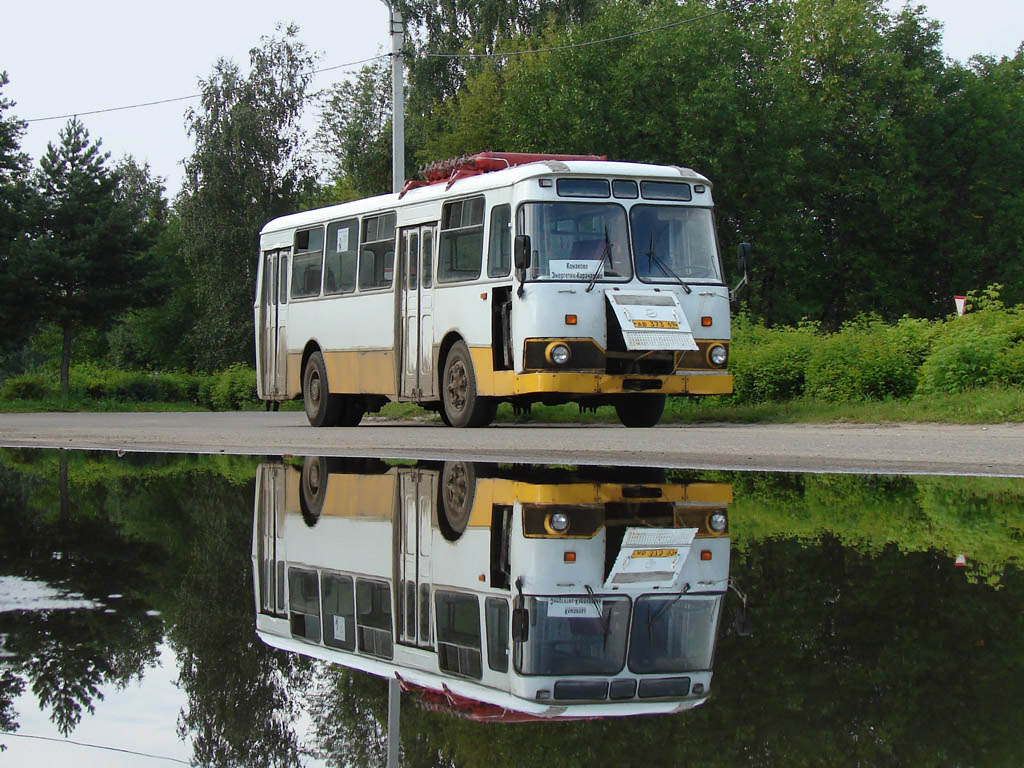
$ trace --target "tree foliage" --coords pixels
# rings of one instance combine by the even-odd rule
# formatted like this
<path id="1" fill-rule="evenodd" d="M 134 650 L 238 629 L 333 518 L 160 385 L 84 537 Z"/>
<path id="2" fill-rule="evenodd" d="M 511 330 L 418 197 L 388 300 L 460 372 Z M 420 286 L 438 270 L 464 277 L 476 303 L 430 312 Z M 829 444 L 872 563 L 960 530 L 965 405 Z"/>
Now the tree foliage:
<path id="1" fill-rule="evenodd" d="M 59 145 L 49 144 L 35 177 L 38 193 L 33 226 L 35 233 L 33 247 L 22 254 L 31 260 L 32 283 L 24 287 L 41 318 L 55 324 L 62 332 L 61 380 L 63 392 L 67 390 L 72 337 L 84 328 L 103 328 L 126 308 L 146 300 L 139 283 L 149 270 L 143 253 L 153 233 L 144 220 L 145 211 L 127 187 L 122 190 L 120 174 L 106 167 L 109 154 L 101 151 L 99 141 L 91 142 L 83 124 L 73 117 L 59 133 Z M 132 162 L 125 166 L 141 171 Z"/>
<path id="2" fill-rule="evenodd" d="M 792 323 L 807 315 L 834 327 L 863 311 L 876 311 L 889 318 L 943 314 L 952 294 L 1000 281 L 1013 301 L 1024 297 L 1024 278 L 1006 257 L 1020 248 L 1024 227 L 1019 180 L 1024 164 L 1020 155 L 1024 90 L 1024 53 L 1000 60 L 977 58 L 965 66 L 942 60 L 940 27 L 916 7 L 889 14 L 879 0 L 755 0 L 745 3 L 623 0 L 601 3 L 584 23 L 544 27 L 542 37 L 525 35 L 505 48 L 561 48 L 477 66 L 434 116 L 442 129 L 430 134 L 428 159 L 485 148 L 548 152 L 596 152 L 617 159 L 686 165 L 707 174 L 714 181 L 722 246 L 748 239 L 757 247 L 750 307 L 769 321 Z"/>
<path id="3" fill-rule="evenodd" d="M 209 78 L 200 82 L 201 98 L 200 108 L 189 110 L 186 121 L 196 149 L 186 161 L 186 184 L 177 202 L 185 256 L 193 281 L 198 312 L 190 338 L 198 366 L 208 369 L 253 360 L 252 296 L 257 264 L 257 234 L 268 219 L 294 210 L 304 189 L 313 183 L 313 166 L 300 118 L 306 102 L 315 58 L 297 38 L 298 28 L 288 25 L 250 51 L 250 71 L 244 74 L 234 62 L 219 60 Z"/>
<path id="4" fill-rule="evenodd" d="M 0 351 L 6 351 L 22 340 L 30 329 L 23 319 L 32 302 L 23 288 L 30 277 L 27 260 L 23 255 L 29 244 L 27 233 L 30 220 L 27 208 L 33 192 L 29 183 L 30 162 L 28 157 L 21 149 L 21 139 L 27 124 L 8 113 L 16 104 L 2 95 L 2 89 L 10 82 L 6 72 L 0 71 L 0 295 L 4 295 L 4 301 L 0 303 L 0 318 L 5 330 L 0 346 Z"/>
<path id="5" fill-rule="evenodd" d="M 333 178 L 346 180 L 360 195 L 367 196 L 391 191 L 391 157 L 392 82 L 390 62 L 379 62 L 363 67 L 355 78 L 335 85 L 326 95 L 326 101 L 321 112 L 321 122 L 316 136 L 318 149 L 327 156 L 327 172 Z"/>

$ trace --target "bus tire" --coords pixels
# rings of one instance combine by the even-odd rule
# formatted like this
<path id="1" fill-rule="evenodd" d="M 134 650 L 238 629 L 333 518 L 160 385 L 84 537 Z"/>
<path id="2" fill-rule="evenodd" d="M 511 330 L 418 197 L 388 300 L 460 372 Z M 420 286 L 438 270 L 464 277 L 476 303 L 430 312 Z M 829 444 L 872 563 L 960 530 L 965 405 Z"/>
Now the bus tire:
<path id="1" fill-rule="evenodd" d="M 338 426 L 353 427 L 359 424 L 365 412 L 363 404 L 363 397 L 356 395 L 346 395 L 341 396 L 343 405 L 340 409 L 338 418 L 334 425 Z"/>
<path id="2" fill-rule="evenodd" d="M 328 478 L 330 471 L 328 460 L 324 457 L 308 457 L 304 459 L 301 475 L 300 507 L 302 516 L 308 527 L 315 526 L 321 515 L 326 494 Z"/>
<path id="3" fill-rule="evenodd" d="M 472 360 L 468 348 L 464 342 L 460 340 L 453 345 L 446 358 L 442 380 L 442 406 L 446 422 L 454 427 L 483 427 L 493 421 L 496 411 L 496 403 L 489 398 L 479 396 Z"/>
<path id="4" fill-rule="evenodd" d="M 314 427 L 332 426 L 338 423 L 344 404 L 343 398 L 338 395 L 330 395 L 325 365 L 321 352 L 316 350 L 308 359 L 303 374 L 303 394 L 304 406 L 308 421 Z"/>
<path id="5" fill-rule="evenodd" d="M 441 512 L 438 522 L 443 536 L 450 541 L 454 541 L 461 537 L 468 525 L 475 500 L 476 478 L 473 462 L 444 462 L 441 474 L 439 491 Z"/>
<path id="6" fill-rule="evenodd" d="M 620 397 L 615 404 L 615 409 L 621 423 L 627 427 L 651 427 L 656 425 L 660 419 L 666 403 L 666 396 L 662 394 L 637 394 Z"/>

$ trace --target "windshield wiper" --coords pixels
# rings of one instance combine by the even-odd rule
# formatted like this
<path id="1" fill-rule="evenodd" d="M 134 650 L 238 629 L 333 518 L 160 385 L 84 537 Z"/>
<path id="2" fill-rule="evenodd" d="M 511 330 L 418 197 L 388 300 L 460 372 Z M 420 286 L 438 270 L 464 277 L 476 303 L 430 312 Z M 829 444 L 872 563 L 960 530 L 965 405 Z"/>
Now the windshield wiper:
<path id="1" fill-rule="evenodd" d="M 654 244 L 654 233 L 652 229 L 650 240 L 649 250 L 647 254 L 650 266 L 652 261 L 658 265 L 664 273 L 674 278 L 681 286 L 684 290 L 686 294 L 690 294 L 692 290 L 675 272 L 668 267 L 655 251 Z"/>
<path id="2" fill-rule="evenodd" d="M 653 625 L 665 612 L 669 608 L 677 602 L 690 590 L 690 583 L 685 583 L 680 593 L 672 599 L 667 601 L 659 607 L 657 611 L 652 616 L 648 603 L 648 614 L 647 623 L 648 641 L 650 642 L 652 635 Z"/>
<path id="3" fill-rule="evenodd" d="M 611 243 L 608 236 L 607 225 L 605 228 L 605 244 L 599 257 L 597 267 L 591 276 L 589 283 L 585 291 L 589 293 L 593 288 L 597 278 L 603 267 L 605 259 L 610 252 Z"/>
<path id="4" fill-rule="evenodd" d="M 607 639 L 610 632 L 610 621 L 605 616 L 602 605 L 597 599 L 592 588 L 588 585 L 584 585 L 589 598 L 592 603 L 598 612 L 598 616 L 601 622 L 603 633 L 603 649 L 607 644 Z"/>

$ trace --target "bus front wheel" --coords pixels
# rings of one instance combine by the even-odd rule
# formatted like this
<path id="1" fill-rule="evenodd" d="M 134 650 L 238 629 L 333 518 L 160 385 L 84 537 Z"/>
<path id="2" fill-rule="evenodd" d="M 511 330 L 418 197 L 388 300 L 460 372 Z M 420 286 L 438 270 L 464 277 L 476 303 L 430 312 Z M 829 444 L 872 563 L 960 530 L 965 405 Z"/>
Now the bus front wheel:
<path id="1" fill-rule="evenodd" d="M 651 427 L 657 424 L 661 417 L 666 403 L 666 396 L 662 394 L 637 394 L 622 396 L 615 404 L 616 413 L 622 424 L 627 427 Z"/>
<path id="2" fill-rule="evenodd" d="M 468 348 L 463 341 L 458 341 L 452 347 L 446 359 L 442 379 L 442 406 L 447 423 L 455 427 L 476 427 L 488 425 L 495 418 L 496 404 L 492 399 L 479 396 L 472 361 Z"/>
<path id="3" fill-rule="evenodd" d="M 309 423 L 315 427 L 332 426 L 338 422 L 341 416 L 344 405 L 344 400 L 340 395 L 330 395 L 325 365 L 321 352 L 317 351 L 311 355 L 306 364 L 303 376 L 303 397 L 305 410 Z"/>

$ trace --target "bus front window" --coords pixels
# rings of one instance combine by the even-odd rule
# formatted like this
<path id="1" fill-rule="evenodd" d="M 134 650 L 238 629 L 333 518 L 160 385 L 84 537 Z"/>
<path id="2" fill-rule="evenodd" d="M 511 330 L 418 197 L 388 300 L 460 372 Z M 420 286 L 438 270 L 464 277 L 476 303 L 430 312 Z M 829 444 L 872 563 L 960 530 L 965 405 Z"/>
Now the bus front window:
<path id="1" fill-rule="evenodd" d="M 639 598 L 636 603 L 630 639 L 629 668 L 634 673 L 675 673 L 710 669 L 722 596 L 718 595 L 650 595 Z"/>
<path id="2" fill-rule="evenodd" d="M 522 675 L 610 675 L 619 672 L 623 666 L 629 622 L 630 600 L 623 596 L 582 596 L 578 597 L 528 597 L 524 603 L 530 617 L 528 635 L 525 641 L 516 641 L 514 654 L 516 668 Z"/>
<path id="3" fill-rule="evenodd" d="M 646 281 L 669 281 L 699 279 L 721 280 L 711 209 L 681 206 L 649 205 L 634 205 L 630 212 L 633 247 L 638 277 Z"/>
<path id="4" fill-rule="evenodd" d="M 596 280 L 623 281 L 632 277 L 625 209 L 616 203 L 591 203 L 559 202 L 555 203 L 526 203 L 518 211 L 518 233 L 529 235 L 531 240 L 531 263 L 526 277 L 530 280 L 590 281 L 596 273 Z"/>

